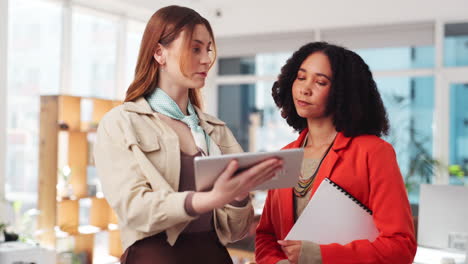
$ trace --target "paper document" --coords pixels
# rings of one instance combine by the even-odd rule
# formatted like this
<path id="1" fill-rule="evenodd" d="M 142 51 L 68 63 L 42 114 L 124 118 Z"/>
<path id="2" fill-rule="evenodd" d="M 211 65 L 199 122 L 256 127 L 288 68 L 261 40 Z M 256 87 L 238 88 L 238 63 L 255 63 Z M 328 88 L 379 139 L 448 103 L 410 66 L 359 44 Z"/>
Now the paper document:
<path id="1" fill-rule="evenodd" d="M 305 240 L 314 242 L 320 244 L 338 243 L 344 245 L 355 240 L 367 239 L 372 242 L 376 239 L 379 233 L 373 221 L 372 212 L 340 187 L 326 177 L 322 182 L 291 230 L 286 237 L 286 240 Z"/>

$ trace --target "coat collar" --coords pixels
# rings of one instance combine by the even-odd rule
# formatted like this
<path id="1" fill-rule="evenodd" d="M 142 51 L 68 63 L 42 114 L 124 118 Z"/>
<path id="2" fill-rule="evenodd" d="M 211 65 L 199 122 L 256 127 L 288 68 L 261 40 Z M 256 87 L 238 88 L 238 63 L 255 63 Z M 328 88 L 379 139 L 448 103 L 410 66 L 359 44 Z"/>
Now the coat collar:
<path id="1" fill-rule="evenodd" d="M 138 97 L 135 101 L 125 102 L 123 105 L 125 111 L 132 112 L 139 114 L 146 115 L 152 115 L 155 113 L 149 104 L 144 97 Z M 194 105 L 194 107 L 200 120 L 200 125 L 209 135 L 214 129 L 213 125 L 224 125 L 226 123 L 210 115 L 204 113 L 201 109 Z"/>
<path id="2" fill-rule="evenodd" d="M 143 114 L 152 115 L 154 111 L 153 111 L 151 107 L 144 97 L 140 97 L 133 101 L 125 102 L 123 105 L 125 111 L 132 112 L 139 114 Z"/>

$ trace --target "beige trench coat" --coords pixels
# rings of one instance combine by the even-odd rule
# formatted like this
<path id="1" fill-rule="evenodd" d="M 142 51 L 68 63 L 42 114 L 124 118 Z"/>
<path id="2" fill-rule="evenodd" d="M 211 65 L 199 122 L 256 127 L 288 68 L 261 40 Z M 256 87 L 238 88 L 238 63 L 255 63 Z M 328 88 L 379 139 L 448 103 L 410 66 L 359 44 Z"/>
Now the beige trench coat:
<path id="1" fill-rule="evenodd" d="M 180 148 L 178 138 L 174 131 L 155 114 L 145 99 L 141 97 L 134 102 L 127 102 L 113 109 L 104 116 L 99 125 L 94 153 L 98 176 L 101 181 L 105 198 L 118 216 L 122 242 L 124 250 L 140 239 L 165 231 L 168 243 L 174 245 L 179 235 L 185 227 L 194 217 L 189 216 L 184 209 L 184 202 L 188 192 L 178 192 L 180 172 Z M 252 205 L 250 201 L 247 205 L 241 208 L 228 205 L 214 210 L 214 222 L 216 233 L 223 244 L 241 239 L 247 233 L 254 216 Z M 223 154 L 242 152 L 241 148 L 224 122 L 202 112 L 197 108 L 201 126 L 219 147 Z"/>

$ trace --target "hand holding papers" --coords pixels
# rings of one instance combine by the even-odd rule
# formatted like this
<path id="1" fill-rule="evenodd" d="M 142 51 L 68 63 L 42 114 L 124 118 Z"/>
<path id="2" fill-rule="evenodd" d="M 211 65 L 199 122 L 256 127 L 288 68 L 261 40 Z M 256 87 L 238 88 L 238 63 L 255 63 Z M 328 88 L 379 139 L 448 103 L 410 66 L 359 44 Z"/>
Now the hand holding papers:
<path id="1" fill-rule="evenodd" d="M 379 233 L 373 221 L 372 212 L 344 190 L 326 177 L 321 183 L 314 195 L 293 227 L 287 235 L 286 240 L 305 240 L 320 244 L 338 243 L 344 245 L 355 240 L 367 239 L 372 242 L 376 239 Z"/>

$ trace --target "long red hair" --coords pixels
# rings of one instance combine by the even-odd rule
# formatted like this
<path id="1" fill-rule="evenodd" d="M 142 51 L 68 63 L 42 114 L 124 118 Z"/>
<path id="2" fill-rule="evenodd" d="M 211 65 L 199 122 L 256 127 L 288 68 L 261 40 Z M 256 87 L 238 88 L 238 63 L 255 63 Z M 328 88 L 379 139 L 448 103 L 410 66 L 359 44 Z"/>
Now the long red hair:
<path id="1" fill-rule="evenodd" d="M 175 40 L 183 30 L 187 33 L 184 42 L 184 49 L 181 54 L 180 65 L 181 72 L 185 75 L 185 67 L 191 58 L 190 47 L 193 31 L 196 25 L 204 25 L 208 31 L 212 39 L 212 48 L 215 52 L 215 46 L 213 32 L 209 22 L 198 13 L 190 8 L 172 5 L 160 9 L 153 14 L 146 26 L 141 43 L 137 62 L 135 70 L 135 76 L 126 93 L 125 102 L 132 101 L 142 96 L 146 96 L 152 93 L 156 87 L 158 82 L 158 73 L 159 65 L 153 56 L 156 50 L 158 43 L 166 47 Z M 189 89 L 189 98 L 191 103 L 201 108 L 202 104 L 201 95 L 199 89 Z M 213 57 L 212 65 L 215 60 Z"/>

